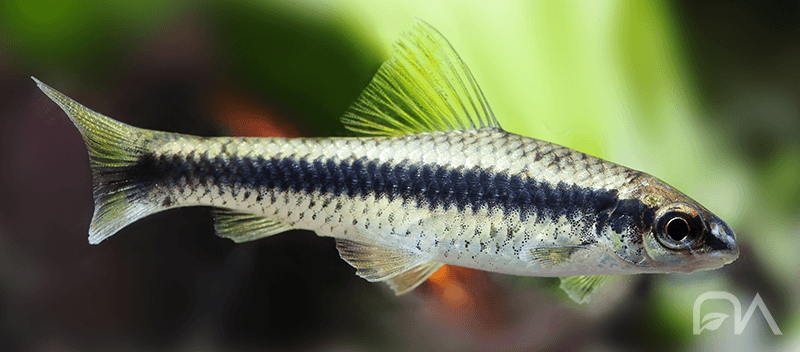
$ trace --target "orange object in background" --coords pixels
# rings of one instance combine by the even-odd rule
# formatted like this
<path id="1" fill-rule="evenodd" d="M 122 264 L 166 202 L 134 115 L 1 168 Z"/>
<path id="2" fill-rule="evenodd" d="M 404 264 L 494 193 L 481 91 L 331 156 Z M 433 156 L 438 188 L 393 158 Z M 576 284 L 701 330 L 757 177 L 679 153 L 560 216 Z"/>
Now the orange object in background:
<path id="1" fill-rule="evenodd" d="M 237 94 L 233 89 L 218 89 L 214 94 L 212 102 L 212 110 L 217 124 L 225 128 L 228 135 L 241 136 L 268 137 L 300 137 L 301 133 L 295 126 L 273 112 L 267 107 L 253 99 L 248 98 L 241 94 Z"/>
<path id="2" fill-rule="evenodd" d="M 448 265 L 444 265 L 432 275 L 431 275 L 426 283 L 433 290 L 433 295 L 438 296 L 439 299 L 449 307 L 455 309 L 469 308 L 474 303 L 463 285 L 469 280 L 470 272 L 475 270 L 458 267 Z"/>
<path id="3" fill-rule="evenodd" d="M 489 277 L 487 273 L 479 270 L 449 265 L 444 265 L 427 280 L 417 291 L 430 301 L 429 311 L 433 319 L 442 325 L 458 324 L 461 330 L 476 334 L 491 334 L 506 328 L 510 320 L 511 310 L 504 293 Z"/>

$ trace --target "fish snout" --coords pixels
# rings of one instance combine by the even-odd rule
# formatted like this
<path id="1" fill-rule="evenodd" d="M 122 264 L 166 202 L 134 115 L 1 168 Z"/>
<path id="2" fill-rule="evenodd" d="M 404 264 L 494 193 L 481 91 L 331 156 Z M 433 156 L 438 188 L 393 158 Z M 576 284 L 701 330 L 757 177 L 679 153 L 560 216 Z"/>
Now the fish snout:
<path id="1" fill-rule="evenodd" d="M 711 254 L 724 260 L 726 264 L 732 262 L 738 258 L 740 252 L 736 242 L 736 236 L 734 232 L 725 222 L 720 219 L 715 217 L 709 221 L 710 237 L 709 242 Z"/>

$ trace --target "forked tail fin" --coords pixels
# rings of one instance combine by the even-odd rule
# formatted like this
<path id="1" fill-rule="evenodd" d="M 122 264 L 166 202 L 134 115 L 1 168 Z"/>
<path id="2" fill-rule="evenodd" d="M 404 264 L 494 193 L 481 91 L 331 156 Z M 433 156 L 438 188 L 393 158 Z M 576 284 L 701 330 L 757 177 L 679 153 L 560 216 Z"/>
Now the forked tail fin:
<path id="1" fill-rule="evenodd" d="M 153 137 L 154 131 L 133 127 L 112 119 L 89 109 L 43 83 L 35 78 L 31 77 L 42 91 L 63 109 L 81 134 L 87 146 L 93 178 L 93 195 L 95 207 L 89 231 L 89 243 L 96 244 L 109 237 L 125 226 L 143 217 L 162 210 L 158 205 L 147 201 L 140 183 L 131 178 L 135 165 L 147 151 L 146 145 Z"/>

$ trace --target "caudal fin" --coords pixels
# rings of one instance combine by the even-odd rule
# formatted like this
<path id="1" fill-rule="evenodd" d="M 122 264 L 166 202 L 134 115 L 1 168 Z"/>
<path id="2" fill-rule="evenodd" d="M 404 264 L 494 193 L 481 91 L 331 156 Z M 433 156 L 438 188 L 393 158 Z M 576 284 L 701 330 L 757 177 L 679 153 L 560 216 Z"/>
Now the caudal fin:
<path id="1" fill-rule="evenodd" d="M 140 183 L 131 178 L 131 171 L 147 150 L 146 145 L 152 138 L 154 131 L 133 127 L 112 119 L 89 109 L 43 83 L 36 78 L 31 77 L 42 91 L 63 109 L 81 134 L 87 146 L 93 178 L 93 193 L 95 208 L 89 231 L 89 243 L 96 244 L 109 237 L 125 226 L 143 217 L 161 210 L 158 205 L 147 201 Z"/>

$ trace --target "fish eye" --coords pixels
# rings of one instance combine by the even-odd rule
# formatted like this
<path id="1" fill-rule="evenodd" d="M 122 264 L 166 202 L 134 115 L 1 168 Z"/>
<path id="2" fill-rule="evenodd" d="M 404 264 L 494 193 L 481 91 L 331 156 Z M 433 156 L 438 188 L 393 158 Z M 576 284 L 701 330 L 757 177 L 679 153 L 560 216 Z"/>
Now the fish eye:
<path id="1" fill-rule="evenodd" d="M 679 241 L 683 240 L 689 233 L 691 229 L 688 223 L 685 218 L 679 217 L 674 217 L 667 221 L 666 228 L 666 234 L 674 240 Z"/>
<path id="2" fill-rule="evenodd" d="M 656 217 L 655 237 L 664 247 L 674 250 L 682 250 L 690 248 L 700 236 L 703 231 L 703 223 L 697 211 L 686 205 L 680 204 L 663 207 L 659 212 L 661 214 Z"/>

